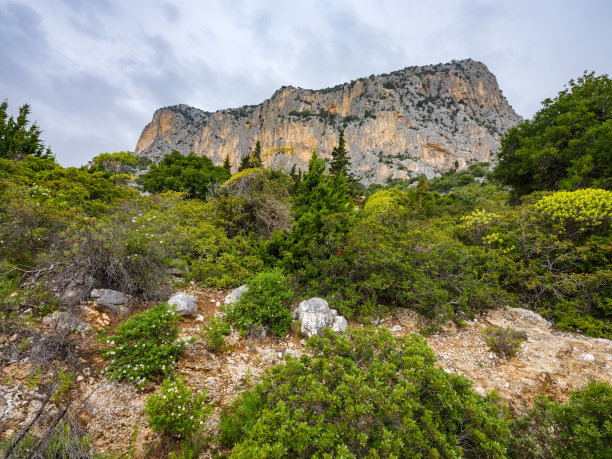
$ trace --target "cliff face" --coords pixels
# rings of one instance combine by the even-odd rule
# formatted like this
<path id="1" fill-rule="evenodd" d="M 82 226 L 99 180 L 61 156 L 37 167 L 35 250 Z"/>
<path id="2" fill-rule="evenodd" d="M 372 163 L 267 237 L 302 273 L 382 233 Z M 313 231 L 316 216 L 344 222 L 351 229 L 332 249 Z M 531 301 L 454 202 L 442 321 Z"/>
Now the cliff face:
<path id="1" fill-rule="evenodd" d="M 382 183 L 388 178 L 407 178 L 421 174 L 431 177 L 455 167 L 463 168 L 472 161 L 490 161 L 498 148 L 501 134 L 521 121 L 500 91 L 495 77 L 482 63 L 470 59 L 451 63 L 409 68 L 387 74 L 363 78 L 331 88 L 318 90 L 284 87 L 275 92 L 271 98 L 256 106 L 248 106 L 209 113 L 184 105 L 171 106 L 156 111 L 151 122 L 145 128 L 135 148 L 135 155 L 146 156 L 157 161 L 175 149 L 185 154 L 192 152 L 210 157 L 219 166 L 227 155 L 235 172 L 242 156 L 252 151 L 257 140 L 261 142 L 264 164 L 269 167 L 291 168 L 295 164 L 305 171 L 313 149 L 317 149 L 322 158 L 329 158 L 338 140 L 338 130 L 346 124 L 345 138 L 353 172 L 364 183 Z"/>

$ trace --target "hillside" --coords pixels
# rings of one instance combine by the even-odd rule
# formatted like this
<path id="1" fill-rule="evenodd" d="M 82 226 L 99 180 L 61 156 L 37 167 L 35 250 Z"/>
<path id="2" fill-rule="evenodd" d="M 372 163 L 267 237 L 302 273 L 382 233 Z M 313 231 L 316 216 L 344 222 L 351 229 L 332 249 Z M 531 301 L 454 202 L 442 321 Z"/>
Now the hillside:
<path id="1" fill-rule="evenodd" d="M 145 127 L 134 150 L 134 154 L 158 161 L 175 149 L 184 154 L 191 152 L 210 157 L 217 166 L 229 155 L 233 171 L 237 170 L 240 158 L 250 152 L 257 141 L 261 142 L 264 166 L 290 169 L 294 164 L 305 171 L 312 152 L 316 148 L 322 158 L 329 159 L 338 137 L 338 130 L 346 123 L 345 136 L 353 173 L 365 184 L 384 183 L 387 178 L 407 178 L 418 175 L 432 177 L 456 167 L 463 170 L 470 162 L 491 161 L 498 147 L 501 135 L 521 120 L 503 95 L 494 76 L 483 63 L 468 59 L 449 63 L 407 68 L 387 74 L 362 78 L 330 88 L 318 90 L 284 87 L 275 92 L 271 98 L 258 105 L 227 109 L 211 113 L 184 105 L 165 107 L 156 111 L 151 122 Z"/>
<path id="2" fill-rule="evenodd" d="M 7 113 L 8 102 L 0 104 L 0 446 L 7 458 L 136 458 L 453 457 L 539 458 L 544 457 L 612 457 L 612 186 L 611 178 L 612 83 L 607 75 L 584 74 L 545 104 L 532 120 L 524 121 L 504 134 L 495 167 L 478 162 L 433 178 L 397 179 L 361 188 L 349 179 L 340 135 L 330 166 L 314 151 L 303 174 L 264 167 L 255 151 L 241 170 L 232 174 L 228 163 L 217 167 L 208 156 L 168 154 L 157 164 L 129 152 L 101 153 L 81 168 L 63 168 L 41 141 L 37 125 L 28 126 L 29 105 L 22 106 L 17 121 Z M 136 182 L 133 173 L 149 168 Z"/>

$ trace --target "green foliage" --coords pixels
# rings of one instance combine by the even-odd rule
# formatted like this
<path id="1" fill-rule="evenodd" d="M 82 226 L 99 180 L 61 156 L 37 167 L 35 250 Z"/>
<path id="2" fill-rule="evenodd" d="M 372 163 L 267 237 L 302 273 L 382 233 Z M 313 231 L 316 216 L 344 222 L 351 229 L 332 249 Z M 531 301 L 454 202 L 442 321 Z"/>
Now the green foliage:
<path id="1" fill-rule="evenodd" d="M 251 158 L 249 154 L 245 154 L 247 155 L 242 156 L 240 162 L 238 170 L 238 172 L 242 172 L 243 170 L 251 168 Z"/>
<path id="2" fill-rule="evenodd" d="M 519 351 L 521 343 L 527 338 L 526 334 L 524 332 L 520 332 L 510 327 L 500 327 L 491 326 L 484 328 L 481 334 L 490 349 L 500 356 L 508 358 L 514 356 Z"/>
<path id="3" fill-rule="evenodd" d="M 59 369 L 55 377 L 55 383 L 57 384 L 57 388 L 53 394 L 53 399 L 57 406 L 59 406 L 62 399 L 70 390 L 74 383 L 74 373 L 66 371 Z"/>
<path id="4" fill-rule="evenodd" d="M 313 267 L 312 261 L 316 259 L 327 259 L 338 247 L 342 238 L 346 233 L 348 226 L 347 221 L 353 212 L 353 205 L 348 196 L 348 189 L 346 180 L 343 174 L 336 177 L 325 176 L 325 164 L 314 151 L 310 161 L 308 172 L 303 176 L 295 194 L 293 204 L 293 217 L 295 222 L 291 231 L 288 235 L 278 232 L 272 237 L 268 245 L 268 252 L 272 257 L 281 261 L 281 265 L 289 271 L 299 271 L 302 278 L 311 278 L 317 274 L 309 270 Z"/>
<path id="5" fill-rule="evenodd" d="M 542 198 L 534 205 L 535 209 L 543 214 L 543 216 L 562 226 L 569 236 L 586 232 L 593 233 L 599 228 L 608 229 L 612 221 L 612 191 L 588 188 L 571 192 L 561 191 Z"/>
<path id="6" fill-rule="evenodd" d="M 509 452 L 511 457 L 522 458 L 556 457 L 563 458 L 600 458 L 612 456 L 612 386 L 604 382 L 590 382 L 586 387 L 571 394 L 570 400 L 566 403 L 557 403 L 543 397 L 538 399 L 528 413 L 512 421 L 510 425 L 512 433 L 510 439 Z"/>
<path id="7" fill-rule="evenodd" d="M 124 166 L 132 166 L 137 164 L 138 158 L 128 151 L 120 151 L 122 152 L 108 153 L 101 153 L 91 160 L 92 164 L 99 167 L 104 170 L 110 171 L 114 174 L 119 174 Z"/>
<path id="8" fill-rule="evenodd" d="M 267 239 L 277 230 L 288 231 L 291 227 L 291 207 L 289 191 L 289 178 L 287 173 L 260 168 L 250 168 L 237 173 L 229 180 L 223 184 L 219 195 L 213 202 L 216 218 L 224 225 L 227 235 L 232 237 L 238 234 L 245 235 L 252 233 Z"/>
<path id="9" fill-rule="evenodd" d="M 29 155 L 44 158 L 53 158 L 50 148 L 46 148 L 39 136 L 43 133 L 35 122 L 29 126 L 30 122 L 28 118 L 31 110 L 29 105 L 25 104 L 19 108 L 19 113 L 16 119 L 7 114 L 8 103 L 5 99 L 0 105 L 0 158 L 16 160 L 20 160 Z"/>
<path id="10" fill-rule="evenodd" d="M 262 167 L 261 150 L 261 145 L 259 139 L 256 143 L 255 148 L 252 155 L 250 155 L 249 160 L 249 167 L 252 168 Z"/>
<path id="11" fill-rule="evenodd" d="M 330 454 L 345 457 L 419 457 L 504 457 L 508 426 L 495 405 L 473 392 L 470 381 L 459 375 L 449 374 L 435 365 L 435 357 L 422 338 L 415 335 L 408 337 L 393 337 L 387 329 L 372 330 L 356 329 L 351 331 L 350 338 L 329 333 L 322 337 L 311 338 L 307 344 L 313 355 L 304 355 L 299 360 L 288 358 L 285 363 L 274 368 L 253 388 L 245 392 L 223 412 L 220 424 L 222 444 L 233 447 L 230 457 L 325 457 Z"/>
<path id="12" fill-rule="evenodd" d="M 546 99 L 541 110 L 531 120 L 527 120 L 507 132 L 502 138 L 498 165 L 495 170 L 495 176 L 504 184 L 512 187 L 512 197 L 515 202 L 522 196 L 541 190 L 573 190 L 586 187 L 612 189 L 612 107 L 609 102 L 612 95 L 612 82 L 607 75 L 596 76 L 586 73 L 575 81 L 571 79 L 568 87 L 560 92 L 554 100 Z"/>
<path id="13" fill-rule="evenodd" d="M 230 162 L 229 155 L 227 155 L 224 160 L 222 167 L 228 171 L 231 175 L 231 166 Z"/>
<path id="14" fill-rule="evenodd" d="M 212 407 L 207 404 L 205 393 L 193 393 L 193 389 L 186 385 L 181 377 L 175 379 L 167 378 L 163 381 L 161 389 L 157 392 L 147 397 L 144 411 L 147 415 L 149 424 L 154 431 L 181 438 L 187 438 L 196 431 L 202 429 L 205 420 L 212 411 Z"/>
<path id="15" fill-rule="evenodd" d="M 349 181 L 353 181 L 352 177 L 349 172 L 348 168 L 349 164 L 348 154 L 345 143 L 344 136 L 344 129 L 340 130 L 338 144 L 332 151 L 332 160 L 330 164 L 330 174 L 336 177 L 343 174 L 345 178 Z"/>
<path id="16" fill-rule="evenodd" d="M 124 382 L 134 383 L 139 387 L 143 387 L 147 382 L 156 380 L 160 376 L 172 375 L 174 365 L 185 346 L 185 342 L 177 341 L 178 335 L 177 323 L 180 319 L 173 308 L 166 303 L 160 303 L 147 310 L 136 314 L 120 324 L 116 329 L 113 334 L 105 338 L 105 342 L 108 346 L 103 355 L 103 359 L 111 361 L 105 371 L 109 379 Z"/>
<path id="17" fill-rule="evenodd" d="M 241 329 L 245 330 L 254 325 L 262 325 L 268 327 L 275 335 L 284 336 L 290 328 L 292 317 L 290 309 L 290 302 L 293 298 L 293 293 L 287 283 L 287 279 L 278 271 L 258 273 L 246 283 L 248 289 L 235 304 L 226 306 L 227 317 Z"/>
<path id="18" fill-rule="evenodd" d="M 213 166 L 212 162 L 207 156 L 196 156 L 193 152 L 186 157 L 175 150 L 170 154 L 166 155 L 158 165 L 152 165 L 148 173 L 141 177 L 144 190 L 152 192 L 161 192 L 170 191 L 183 192 L 192 198 L 206 199 L 215 192 L 218 186 L 230 177 L 230 173 L 222 167 Z"/>
<path id="19" fill-rule="evenodd" d="M 214 353 L 223 351 L 224 349 L 225 338 L 223 337 L 230 335 L 231 331 L 229 325 L 224 320 L 217 317 L 212 317 L 209 324 L 203 327 L 204 334 L 206 338 L 208 350 Z"/>

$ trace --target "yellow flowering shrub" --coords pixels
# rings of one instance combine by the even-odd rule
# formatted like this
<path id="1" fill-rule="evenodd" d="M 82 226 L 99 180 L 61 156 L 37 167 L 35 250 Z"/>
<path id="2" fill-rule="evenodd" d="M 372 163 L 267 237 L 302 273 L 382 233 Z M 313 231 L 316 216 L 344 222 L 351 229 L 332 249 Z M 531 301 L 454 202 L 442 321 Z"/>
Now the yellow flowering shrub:
<path id="1" fill-rule="evenodd" d="M 468 237 L 474 242 L 480 242 L 487 232 L 490 226 L 499 220 L 499 215 L 495 213 L 487 211 L 483 209 L 479 209 L 461 218 L 462 222 L 463 222 L 462 227 L 467 233 Z"/>
<path id="2" fill-rule="evenodd" d="M 609 226 L 612 221 L 612 192 L 601 189 L 582 189 L 575 191 L 560 191 L 544 197 L 537 202 L 534 207 L 545 217 L 563 226 L 568 230 L 581 232 L 595 229 L 604 225 Z"/>

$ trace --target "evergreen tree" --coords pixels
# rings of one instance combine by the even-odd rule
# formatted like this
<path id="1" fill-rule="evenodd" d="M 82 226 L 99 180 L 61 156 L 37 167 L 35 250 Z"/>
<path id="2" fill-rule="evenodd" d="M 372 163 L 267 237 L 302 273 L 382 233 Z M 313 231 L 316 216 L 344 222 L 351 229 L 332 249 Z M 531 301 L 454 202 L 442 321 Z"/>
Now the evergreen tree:
<path id="1" fill-rule="evenodd" d="M 261 152 L 261 148 L 260 141 L 257 141 L 256 144 L 255 149 L 249 161 L 249 167 L 252 168 L 262 167 Z"/>
<path id="2" fill-rule="evenodd" d="M 222 167 L 227 170 L 231 175 L 231 166 L 230 162 L 229 155 L 227 155 L 223 163 Z"/>
<path id="3" fill-rule="evenodd" d="M 238 170 L 238 172 L 240 172 L 251 167 L 250 164 L 251 162 L 249 153 L 241 158 L 240 164 Z"/>
<path id="4" fill-rule="evenodd" d="M 309 266 L 311 257 L 326 258 L 336 249 L 334 241 L 346 234 L 347 228 L 346 214 L 352 205 L 348 195 L 348 186 L 343 173 L 334 178 L 325 175 L 325 162 L 319 158 L 315 150 L 309 163 L 308 172 L 304 174 L 296 192 L 293 211 L 295 224 L 287 240 L 291 245 L 288 251 L 291 255 L 291 259 L 284 260 L 293 270 Z"/>
<path id="5" fill-rule="evenodd" d="M 5 99 L 0 105 L 0 158 L 19 160 L 28 155 L 45 158 L 54 158 L 50 149 L 45 147 L 40 137 L 42 132 L 36 123 L 28 127 L 29 122 L 28 117 L 30 113 L 30 106 L 25 104 L 19 108 L 19 114 L 16 119 L 7 115 L 8 103 Z"/>
<path id="6" fill-rule="evenodd" d="M 297 165 L 294 163 L 290 171 L 289 175 L 291 180 L 291 183 L 290 190 L 293 195 L 297 190 L 301 182 L 302 178 L 302 174 L 301 170 L 297 169 Z"/>
<path id="7" fill-rule="evenodd" d="M 342 129 L 339 134 L 339 139 L 338 144 L 332 151 L 332 160 L 330 166 L 330 174 L 336 177 L 343 173 L 348 182 L 352 182 L 353 179 L 348 170 L 349 162 L 344 137 L 344 129 Z"/>

